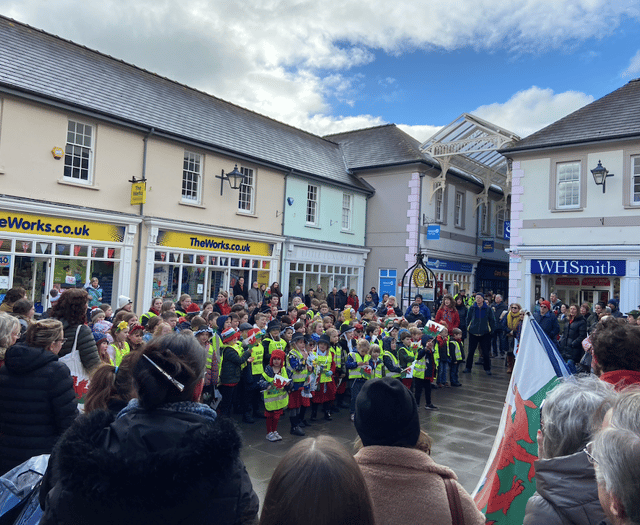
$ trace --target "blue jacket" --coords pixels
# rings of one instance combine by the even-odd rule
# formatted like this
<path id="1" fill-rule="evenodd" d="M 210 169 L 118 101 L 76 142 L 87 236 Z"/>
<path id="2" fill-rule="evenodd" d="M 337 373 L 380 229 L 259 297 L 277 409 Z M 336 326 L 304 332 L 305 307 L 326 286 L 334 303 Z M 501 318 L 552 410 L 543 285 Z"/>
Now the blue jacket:
<path id="1" fill-rule="evenodd" d="M 542 329 L 552 342 L 557 346 L 557 337 L 560 331 L 559 324 L 555 315 L 549 311 L 543 316 L 538 315 L 536 319 Z"/>
<path id="2" fill-rule="evenodd" d="M 420 314 L 422 314 L 426 320 L 427 321 L 431 320 L 431 313 L 429 308 L 428 307 L 424 301 L 420 305 Z M 408 309 L 407 309 L 405 313 L 405 317 L 411 313 L 411 304 Z"/>
<path id="3" fill-rule="evenodd" d="M 493 311 L 490 307 L 485 304 L 479 308 L 475 302 L 469 309 L 467 315 L 467 325 L 469 334 L 478 335 L 484 335 L 493 332 L 496 327 L 495 319 Z"/>

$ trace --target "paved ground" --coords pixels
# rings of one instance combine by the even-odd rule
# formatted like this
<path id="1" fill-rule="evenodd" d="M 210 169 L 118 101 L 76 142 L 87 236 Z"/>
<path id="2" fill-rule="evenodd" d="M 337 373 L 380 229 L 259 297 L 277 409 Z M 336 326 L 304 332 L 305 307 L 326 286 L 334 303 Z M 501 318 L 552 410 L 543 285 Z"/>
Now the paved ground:
<path id="1" fill-rule="evenodd" d="M 451 467 L 456 473 L 460 482 L 468 492 L 472 491 L 479 480 L 489 455 L 498 426 L 510 377 L 504 371 L 504 360 L 493 359 L 493 376 L 487 376 L 480 366 L 475 365 L 471 374 L 459 374 L 463 387 L 433 390 L 432 402 L 441 409 L 433 412 L 420 407 L 421 426 L 434 440 L 432 456 L 436 462 Z M 241 454 L 252 480 L 255 489 L 262 501 L 273 470 L 292 445 L 302 438 L 289 435 L 290 426 L 286 411 L 280 422 L 278 431 L 284 438 L 279 442 L 269 442 L 265 439 L 266 431 L 264 420 L 259 420 L 253 425 L 240 423 L 244 436 L 244 447 Z M 352 450 L 357 434 L 349 418 L 349 410 L 345 409 L 334 415 L 331 422 L 318 420 L 313 426 L 305 429 L 307 436 L 317 436 L 321 434 L 329 434 Z"/>

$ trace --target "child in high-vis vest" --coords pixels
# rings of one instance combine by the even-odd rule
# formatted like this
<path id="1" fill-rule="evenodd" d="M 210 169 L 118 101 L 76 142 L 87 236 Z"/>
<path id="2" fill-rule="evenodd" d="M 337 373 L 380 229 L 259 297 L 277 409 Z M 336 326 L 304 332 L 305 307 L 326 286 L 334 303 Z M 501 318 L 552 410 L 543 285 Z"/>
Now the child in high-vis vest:
<path id="1" fill-rule="evenodd" d="M 129 331 L 129 325 L 126 321 L 122 321 L 118 324 L 112 326 L 110 332 L 113 338 L 113 342 L 109 347 L 107 351 L 111 360 L 112 365 L 117 367 L 121 364 L 122 358 L 130 352 L 130 348 L 127 339 Z"/>
<path id="2" fill-rule="evenodd" d="M 451 361 L 450 366 L 450 376 L 451 386 L 458 387 L 463 386 L 459 381 L 459 363 L 463 362 L 463 356 L 462 351 L 463 349 L 462 334 L 461 328 L 454 328 L 451 333 L 448 344 L 449 356 Z"/>
<path id="3" fill-rule="evenodd" d="M 285 352 L 279 349 L 275 349 L 271 354 L 269 365 L 266 366 L 263 375 L 263 379 L 261 386 L 263 389 L 267 432 L 266 439 L 272 442 L 282 440 L 281 435 L 277 432 L 278 422 L 289 402 L 289 396 L 288 391 L 292 385 L 292 381 L 285 384 L 278 384 L 279 376 L 285 380 L 290 379 L 284 364 L 285 358 Z"/>
<path id="4" fill-rule="evenodd" d="M 444 328 L 438 336 L 437 339 L 437 353 L 438 357 L 437 376 L 437 387 L 440 388 L 449 387 L 450 385 L 447 381 L 447 377 L 449 373 L 452 362 L 449 352 L 449 334 L 447 328 Z"/>
<path id="5" fill-rule="evenodd" d="M 310 405 L 310 398 L 301 396 L 304 390 L 305 382 L 310 371 L 307 362 L 308 355 L 305 347 L 304 334 L 295 332 L 289 345 L 289 350 L 286 356 L 286 361 L 287 369 L 291 372 L 292 386 L 289 396 L 288 408 L 291 427 L 290 434 L 304 437 L 305 433 L 301 427 L 308 425 L 303 423 L 306 410 Z"/>
<path id="6" fill-rule="evenodd" d="M 421 337 L 421 348 L 417 355 L 414 376 L 414 380 L 415 396 L 418 407 L 420 406 L 420 400 L 423 389 L 425 393 L 425 409 L 430 410 L 438 410 L 438 407 L 432 404 L 431 393 L 431 383 L 434 373 L 437 368 L 437 357 L 434 353 L 434 341 L 432 335 L 426 334 Z"/>
<path id="7" fill-rule="evenodd" d="M 383 361 L 381 357 L 381 348 L 377 345 L 370 345 L 371 359 L 369 360 L 369 364 L 371 368 L 371 377 L 372 379 L 384 377 L 385 373 L 385 369 Z"/>
<path id="8" fill-rule="evenodd" d="M 204 349 L 206 357 L 205 376 L 205 382 L 201 399 L 201 403 L 208 404 L 215 402 L 215 389 L 217 385 L 219 376 L 219 368 L 218 355 L 210 341 L 214 335 L 212 329 L 205 325 L 199 328 L 194 335 Z"/>
<path id="9" fill-rule="evenodd" d="M 331 405 L 335 398 L 336 388 L 333 378 L 335 370 L 335 363 L 330 349 L 331 343 L 329 336 L 325 333 L 319 339 L 314 362 L 314 366 L 316 374 L 316 389 L 313 393 L 311 419 L 313 421 L 317 419 L 318 406 L 322 405 L 324 413 L 324 419 L 328 421 L 332 421 L 331 412 Z"/>
<path id="10" fill-rule="evenodd" d="M 398 333 L 398 339 L 401 343 L 398 347 L 398 358 L 400 367 L 404 370 L 411 366 L 414 361 L 415 361 L 417 352 L 411 347 L 412 339 L 410 332 L 405 329 L 401 329 Z M 406 377 L 406 373 L 402 372 L 401 379 L 402 382 L 410 391 L 413 383 L 412 377 Z"/>
<path id="11" fill-rule="evenodd" d="M 262 344 L 263 332 L 248 323 L 241 323 L 238 328 L 241 334 L 242 346 L 246 349 L 251 349 L 253 360 L 243 371 L 240 385 L 242 388 L 242 397 L 241 410 L 243 414 L 242 421 L 251 424 L 255 422 L 255 418 L 264 418 L 264 412 L 261 408 L 262 400 L 262 394 L 259 387 L 259 383 L 262 379 L 262 374 L 264 370 L 264 348 Z"/>
<path id="12" fill-rule="evenodd" d="M 384 352 L 382 356 L 383 362 L 386 368 L 385 375 L 394 378 L 400 379 L 402 370 L 399 365 L 397 349 L 397 340 L 393 338 L 387 338 L 383 344 L 383 348 Z"/>
<path id="13" fill-rule="evenodd" d="M 251 355 L 252 349 L 243 350 L 242 346 L 239 341 L 240 332 L 231 327 L 229 327 L 220 334 L 223 343 L 222 352 L 222 361 L 220 369 L 219 386 L 219 391 L 222 396 L 221 402 L 218 407 L 218 411 L 221 415 L 230 416 L 237 385 L 240 381 L 242 370 L 246 365 L 246 363 L 252 363 L 254 359 Z"/>
<path id="14" fill-rule="evenodd" d="M 370 343 L 364 339 L 357 341 L 357 352 L 350 352 L 347 358 L 347 368 L 349 372 L 349 379 L 351 392 L 350 417 L 352 422 L 355 418 L 355 401 L 366 379 L 362 372 L 364 367 L 368 366 L 369 362 L 368 356 L 370 349 Z"/>
<path id="15" fill-rule="evenodd" d="M 326 333 L 330 340 L 331 344 L 330 348 L 335 364 L 335 371 L 333 378 L 336 388 L 336 396 L 331 408 L 331 412 L 339 412 L 341 408 L 348 408 L 344 400 L 347 384 L 347 378 L 346 361 L 347 353 L 340 343 L 338 330 L 334 328 L 330 328 Z"/>

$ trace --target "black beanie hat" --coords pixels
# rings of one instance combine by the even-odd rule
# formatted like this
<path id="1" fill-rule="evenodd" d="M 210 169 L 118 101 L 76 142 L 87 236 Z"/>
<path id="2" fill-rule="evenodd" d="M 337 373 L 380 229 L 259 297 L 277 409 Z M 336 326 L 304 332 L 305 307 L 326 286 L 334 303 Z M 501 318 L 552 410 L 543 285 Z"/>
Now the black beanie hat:
<path id="1" fill-rule="evenodd" d="M 408 389 L 398 379 L 390 377 L 366 381 L 361 390 L 356 400 L 355 426 L 364 446 L 378 445 L 383 446 L 400 446 L 412 448 L 416 445 L 420 434 L 420 424 L 417 405 L 414 397 Z"/>

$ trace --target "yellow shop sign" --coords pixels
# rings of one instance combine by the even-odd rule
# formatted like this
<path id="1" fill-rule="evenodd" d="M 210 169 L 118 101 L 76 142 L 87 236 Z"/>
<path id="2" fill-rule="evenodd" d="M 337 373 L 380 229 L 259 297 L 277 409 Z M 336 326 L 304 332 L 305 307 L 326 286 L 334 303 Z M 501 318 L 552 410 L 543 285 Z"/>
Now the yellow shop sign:
<path id="1" fill-rule="evenodd" d="M 0 210 L 0 232 L 18 233 L 60 237 L 84 240 L 116 242 L 122 242 L 124 238 L 124 226 L 54 217 L 21 214 Z"/>
<path id="2" fill-rule="evenodd" d="M 229 239 L 220 237 L 212 237 L 196 234 L 182 233 L 160 230 L 157 239 L 157 245 L 162 246 L 195 250 L 202 250 L 259 256 L 271 256 L 273 245 L 268 243 Z"/>
<path id="3" fill-rule="evenodd" d="M 131 192 L 131 205 L 140 204 L 146 204 L 146 182 L 138 182 L 132 183 Z"/>

